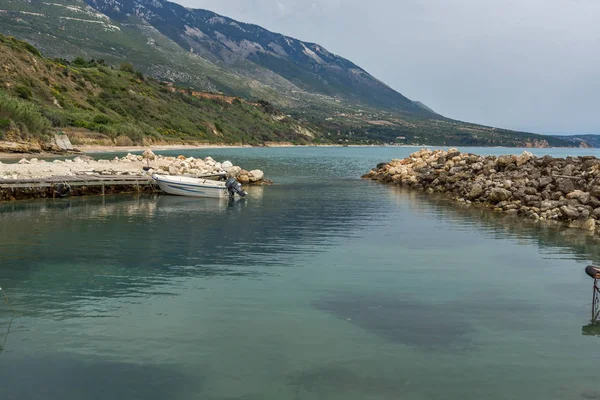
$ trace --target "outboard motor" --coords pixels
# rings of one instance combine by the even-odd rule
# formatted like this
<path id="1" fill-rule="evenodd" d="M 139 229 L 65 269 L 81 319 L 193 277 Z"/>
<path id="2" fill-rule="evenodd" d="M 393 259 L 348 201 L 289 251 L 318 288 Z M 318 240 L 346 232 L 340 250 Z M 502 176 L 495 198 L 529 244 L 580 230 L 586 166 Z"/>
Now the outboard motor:
<path id="1" fill-rule="evenodd" d="M 234 178 L 229 178 L 226 182 L 226 187 L 229 193 L 230 197 L 233 197 L 235 193 L 236 194 L 243 198 L 243 197 L 247 196 L 247 192 L 243 189 L 241 184 Z"/>

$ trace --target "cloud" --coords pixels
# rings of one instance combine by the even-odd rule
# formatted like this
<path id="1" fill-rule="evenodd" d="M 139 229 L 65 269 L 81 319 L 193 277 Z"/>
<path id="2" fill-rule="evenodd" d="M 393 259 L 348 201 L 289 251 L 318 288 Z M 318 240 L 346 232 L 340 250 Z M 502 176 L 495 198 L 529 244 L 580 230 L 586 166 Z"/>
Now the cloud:
<path id="1" fill-rule="evenodd" d="M 187 6 L 210 9 L 234 18 L 261 25 L 271 30 L 323 45 L 327 49 L 348 58 L 408 97 L 421 101 L 448 117 L 502 127 L 548 133 L 600 132 L 600 119 L 596 115 L 600 106 L 600 16 L 600 0 L 586 0 L 346 0 L 284 0 L 176 0 Z"/>

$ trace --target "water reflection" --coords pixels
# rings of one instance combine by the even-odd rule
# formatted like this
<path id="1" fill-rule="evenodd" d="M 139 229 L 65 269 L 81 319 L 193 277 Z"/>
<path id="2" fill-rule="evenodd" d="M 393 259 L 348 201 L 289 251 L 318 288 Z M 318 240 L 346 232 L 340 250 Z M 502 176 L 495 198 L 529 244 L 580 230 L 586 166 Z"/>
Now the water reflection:
<path id="1" fill-rule="evenodd" d="M 582 335 L 585 336 L 600 336 L 600 323 L 596 322 L 588 324 L 582 327 Z"/>
<path id="2" fill-rule="evenodd" d="M 375 220 L 384 212 L 372 212 L 348 191 L 333 187 L 320 189 L 320 196 L 315 196 L 313 184 L 250 189 L 249 199 L 230 202 L 211 199 L 194 199 L 166 196 L 130 196 L 86 198 L 9 204 L 0 206 L 0 249 L 3 265 L 0 275 L 0 282 L 14 293 L 14 302 L 18 304 L 29 303 L 29 312 L 59 311 L 60 305 L 75 301 L 93 303 L 94 299 L 119 296 L 150 296 L 160 292 L 170 296 L 170 289 L 158 289 L 175 278 L 229 276 L 259 277 L 271 273 L 270 266 L 295 266 L 304 256 L 323 251 L 340 238 L 356 235 L 366 219 Z M 60 317 L 73 317 L 70 312 Z"/>
<path id="3" fill-rule="evenodd" d="M 417 191 L 391 187 L 389 195 L 399 204 L 407 202 L 411 203 L 411 208 L 417 212 L 431 216 L 439 221 L 452 224 L 452 229 L 465 231 L 476 229 L 486 237 L 493 239 L 513 239 L 525 244 L 535 244 L 548 255 L 553 255 L 581 261 L 587 261 L 600 262 L 600 236 L 578 229 L 568 228 L 561 223 L 550 221 L 535 221 L 494 212 L 490 209 L 473 206 L 459 205 L 446 196 L 435 194 L 428 194 Z"/>
<path id="4" fill-rule="evenodd" d="M 6 332 L 3 337 L 2 343 L 0 346 L 0 351 L 1 353 L 4 349 L 6 345 L 7 340 L 10 333 L 10 329 L 11 329 L 15 314 L 13 313 L 8 323 L 6 330 Z"/>

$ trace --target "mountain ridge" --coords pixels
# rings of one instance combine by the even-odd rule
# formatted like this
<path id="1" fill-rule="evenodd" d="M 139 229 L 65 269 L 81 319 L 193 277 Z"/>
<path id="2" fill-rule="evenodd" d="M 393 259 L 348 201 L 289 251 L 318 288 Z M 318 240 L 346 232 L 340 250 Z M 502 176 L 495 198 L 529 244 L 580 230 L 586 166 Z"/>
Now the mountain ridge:
<path id="1" fill-rule="evenodd" d="M 188 48 L 212 62 L 222 63 L 242 74 L 250 68 L 245 60 L 276 73 L 301 89 L 335 98 L 337 97 L 353 102 L 379 107 L 384 107 L 403 112 L 428 114 L 427 109 L 419 106 L 375 77 L 349 60 L 329 52 L 322 46 L 316 43 L 307 42 L 270 31 L 254 24 L 244 23 L 208 10 L 187 8 L 175 3 L 164 0 L 86 0 L 87 4 L 117 21 L 124 22 L 135 16 L 143 19 L 163 34 L 184 48 Z M 240 62 L 242 68 L 237 68 Z"/>
<path id="2" fill-rule="evenodd" d="M 325 141 L 338 143 L 485 146 L 586 146 L 587 142 L 496 128 L 452 120 L 436 113 L 422 103 L 408 99 L 351 62 L 328 51 L 318 44 L 302 41 L 266 30 L 257 25 L 242 23 L 206 10 L 191 10 L 164 0 L 56 0 L 49 2 L 12 0 L 0 0 L 0 25 L 2 32 L 27 41 L 39 49 L 46 56 L 73 60 L 77 58 L 101 60 L 113 66 L 129 61 L 145 75 L 195 91 L 212 92 L 246 99 L 252 102 L 267 101 L 300 123 L 319 128 Z M 173 23 L 170 18 L 177 20 L 189 23 Z"/>

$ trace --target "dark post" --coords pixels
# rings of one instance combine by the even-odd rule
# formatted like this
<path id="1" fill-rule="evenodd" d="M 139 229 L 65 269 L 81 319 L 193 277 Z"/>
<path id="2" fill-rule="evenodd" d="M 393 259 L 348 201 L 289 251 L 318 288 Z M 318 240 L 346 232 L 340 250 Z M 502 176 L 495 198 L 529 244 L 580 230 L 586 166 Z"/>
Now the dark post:
<path id="1" fill-rule="evenodd" d="M 588 266 L 585 270 L 586 274 L 594 279 L 593 291 L 592 312 L 592 324 L 596 322 L 600 314 L 600 287 L 598 286 L 598 282 L 600 279 L 600 268 L 593 266 Z"/>

